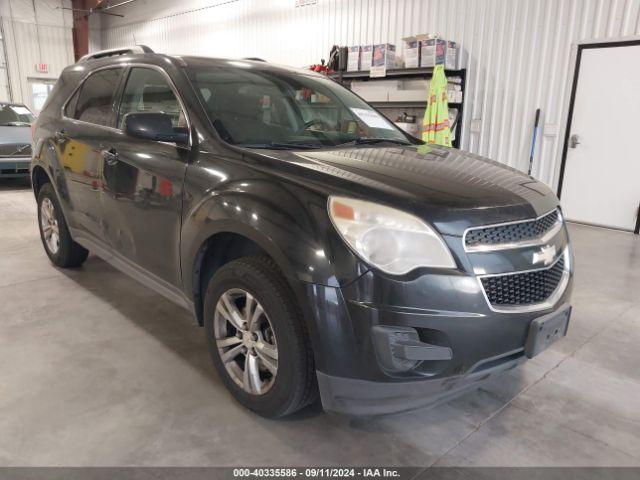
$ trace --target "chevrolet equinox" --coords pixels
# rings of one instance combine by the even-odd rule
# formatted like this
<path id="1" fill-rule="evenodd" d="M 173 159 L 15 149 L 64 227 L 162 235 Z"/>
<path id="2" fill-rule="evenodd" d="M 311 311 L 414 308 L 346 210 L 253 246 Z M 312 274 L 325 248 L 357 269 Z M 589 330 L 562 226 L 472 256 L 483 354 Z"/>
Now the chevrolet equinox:
<path id="1" fill-rule="evenodd" d="M 31 171 L 43 247 L 54 265 L 64 268 L 81 266 L 90 251 L 147 286 L 188 309 L 204 329 L 213 363 L 226 387 L 240 403 L 266 417 L 282 417 L 320 399 L 325 410 L 354 415 L 373 415 L 410 409 L 446 400 L 526 361 L 566 334 L 571 307 L 572 257 L 568 236 L 557 196 L 545 185 L 511 168 L 462 151 L 426 144 L 404 133 L 355 94 L 325 76 L 257 61 L 158 55 L 146 47 L 138 46 L 89 55 L 64 70 L 35 125 Z"/>

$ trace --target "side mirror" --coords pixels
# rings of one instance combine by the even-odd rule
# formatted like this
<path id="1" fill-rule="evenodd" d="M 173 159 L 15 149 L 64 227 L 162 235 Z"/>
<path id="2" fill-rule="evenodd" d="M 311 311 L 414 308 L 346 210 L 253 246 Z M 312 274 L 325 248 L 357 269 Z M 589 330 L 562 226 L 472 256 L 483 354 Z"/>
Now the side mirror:
<path id="1" fill-rule="evenodd" d="M 132 113 L 126 114 L 124 120 L 125 132 L 132 136 L 157 141 L 172 142 L 183 145 L 189 143 L 189 134 L 173 127 L 172 122 L 172 117 L 168 114 L 155 112 L 153 113 Z"/>

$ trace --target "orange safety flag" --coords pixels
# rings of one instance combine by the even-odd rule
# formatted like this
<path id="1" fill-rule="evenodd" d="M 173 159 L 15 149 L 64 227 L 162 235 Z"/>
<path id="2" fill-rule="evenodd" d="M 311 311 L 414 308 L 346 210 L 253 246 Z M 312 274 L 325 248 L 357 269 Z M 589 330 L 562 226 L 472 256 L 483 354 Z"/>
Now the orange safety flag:
<path id="1" fill-rule="evenodd" d="M 449 115 L 447 91 L 447 80 L 444 71 L 444 65 L 437 65 L 434 69 L 433 75 L 430 83 L 428 103 L 423 121 L 422 132 L 422 140 L 428 143 L 451 147 L 451 133 L 449 121 Z"/>

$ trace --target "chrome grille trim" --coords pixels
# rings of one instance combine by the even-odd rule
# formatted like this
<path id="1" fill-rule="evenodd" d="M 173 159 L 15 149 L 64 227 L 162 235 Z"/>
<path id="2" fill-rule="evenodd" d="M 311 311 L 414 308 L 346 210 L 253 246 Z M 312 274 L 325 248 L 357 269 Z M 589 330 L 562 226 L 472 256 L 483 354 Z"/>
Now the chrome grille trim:
<path id="1" fill-rule="evenodd" d="M 487 304 L 492 311 L 500 313 L 520 313 L 533 312 L 550 308 L 556 305 L 564 293 L 568 285 L 571 273 L 571 256 L 569 246 L 567 246 L 562 253 L 554 261 L 551 265 L 541 268 L 493 274 L 477 275 L 476 277 L 481 290 Z M 561 278 L 555 291 L 544 301 L 536 304 L 520 305 L 502 305 L 496 306 L 491 303 L 485 290 L 482 278 L 496 277 L 521 274 L 552 269 L 561 259 L 564 261 L 564 269 Z"/>
<path id="2" fill-rule="evenodd" d="M 495 224 L 476 226 L 468 228 L 464 231 L 462 238 L 463 245 L 465 252 L 469 253 L 478 252 L 488 252 L 540 246 L 546 244 L 558 234 L 562 228 L 564 221 L 562 214 L 558 207 L 536 218 Z M 553 226 L 542 235 L 538 237 L 514 242 L 497 243 L 489 245 L 485 244 L 467 246 L 467 234 L 472 231 L 535 222 L 557 211 L 557 219 Z"/>
<path id="3" fill-rule="evenodd" d="M 0 158 L 6 159 L 9 158 L 20 158 L 25 157 L 29 158 L 31 155 L 31 144 L 25 143 L 12 143 L 10 144 L 0 144 Z"/>

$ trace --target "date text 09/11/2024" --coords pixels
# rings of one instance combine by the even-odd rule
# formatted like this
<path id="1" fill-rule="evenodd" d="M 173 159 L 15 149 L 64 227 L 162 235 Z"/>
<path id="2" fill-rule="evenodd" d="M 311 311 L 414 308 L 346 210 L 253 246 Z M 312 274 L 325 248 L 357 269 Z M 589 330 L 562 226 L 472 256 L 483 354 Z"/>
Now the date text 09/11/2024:
<path id="1" fill-rule="evenodd" d="M 380 468 L 375 467 L 365 468 L 345 468 L 323 467 L 301 469 L 295 468 L 238 468 L 233 470 L 233 478 L 240 478 L 254 477 L 261 478 L 333 478 L 400 478 L 401 475 L 398 469 Z"/>

